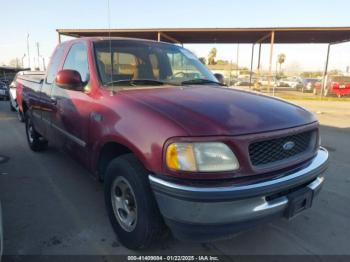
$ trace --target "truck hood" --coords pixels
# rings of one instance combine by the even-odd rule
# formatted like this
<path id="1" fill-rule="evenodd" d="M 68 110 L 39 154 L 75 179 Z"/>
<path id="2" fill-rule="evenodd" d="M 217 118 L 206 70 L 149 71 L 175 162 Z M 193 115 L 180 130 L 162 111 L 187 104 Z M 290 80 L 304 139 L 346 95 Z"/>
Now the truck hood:
<path id="1" fill-rule="evenodd" d="M 137 103 L 141 103 L 148 108 L 181 126 L 190 136 L 239 135 L 272 131 L 304 125 L 317 121 L 313 114 L 300 107 L 281 100 L 256 93 L 226 88 L 210 86 L 187 86 L 185 87 L 166 87 L 147 89 L 138 89 L 121 91 L 121 93 Z"/>

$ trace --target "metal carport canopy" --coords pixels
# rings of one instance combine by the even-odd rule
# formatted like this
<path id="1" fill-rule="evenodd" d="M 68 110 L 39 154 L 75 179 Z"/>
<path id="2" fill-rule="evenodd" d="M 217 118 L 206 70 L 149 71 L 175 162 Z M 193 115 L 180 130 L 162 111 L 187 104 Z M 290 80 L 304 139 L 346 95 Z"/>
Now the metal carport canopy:
<path id="1" fill-rule="evenodd" d="M 245 44 L 252 44 L 251 68 L 250 79 L 250 87 L 253 67 L 254 49 L 255 44 L 259 44 L 259 60 L 258 71 L 260 67 L 260 56 L 261 44 L 266 43 L 270 44 L 269 66 L 268 87 L 268 91 L 270 91 L 270 83 L 272 79 L 272 71 L 273 49 L 274 44 L 328 44 L 325 66 L 323 77 L 321 96 L 325 88 L 328 66 L 330 49 L 331 45 L 350 41 L 350 27 L 271 27 L 267 28 L 164 28 L 142 29 L 57 29 L 58 35 L 58 41 L 61 42 L 61 35 L 76 37 L 103 36 L 120 37 L 139 38 L 160 41 L 164 41 L 181 44 L 230 44 L 234 43 Z"/>
<path id="2" fill-rule="evenodd" d="M 322 44 L 343 42 L 350 41 L 350 27 L 278 27 L 274 28 L 269 28 L 164 28 L 142 29 L 57 29 L 59 36 L 63 35 L 67 36 L 76 37 L 103 36 L 140 38 L 154 40 L 159 40 L 186 44 L 191 43 L 195 44 L 204 43 L 243 43 L 254 43 L 258 42 L 267 43 L 271 42 L 267 36 L 274 32 L 275 36 L 274 43 L 288 44 L 305 43 L 317 43 Z"/>

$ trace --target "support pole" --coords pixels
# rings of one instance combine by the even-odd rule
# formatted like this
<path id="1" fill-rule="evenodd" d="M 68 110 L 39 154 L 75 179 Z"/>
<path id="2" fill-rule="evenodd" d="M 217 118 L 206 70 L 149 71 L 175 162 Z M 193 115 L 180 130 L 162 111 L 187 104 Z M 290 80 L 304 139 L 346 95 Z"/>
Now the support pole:
<path id="1" fill-rule="evenodd" d="M 28 62 L 28 68 L 32 67 L 30 65 L 30 55 L 29 40 L 29 32 L 27 35 L 27 48 Z"/>
<path id="2" fill-rule="evenodd" d="M 273 49 L 275 37 L 275 32 L 273 31 L 272 30 L 271 35 L 270 50 L 269 67 L 268 85 L 268 93 L 270 93 L 270 88 L 272 77 L 272 67 L 273 53 Z M 273 97 L 275 92 L 275 87 L 273 87 Z"/>
<path id="3" fill-rule="evenodd" d="M 250 76 L 249 87 L 251 90 L 252 83 L 253 63 L 254 56 L 254 52 L 255 42 L 252 46 L 251 60 L 250 71 Z"/>
<path id="4" fill-rule="evenodd" d="M 261 41 L 259 44 L 258 54 L 258 58 L 257 73 L 257 81 L 260 81 L 260 75 L 261 77 L 260 70 L 261 54 Z M 259 88 L 259 91 L 261 91 L 261 88 L 262 86 L 258 84 L 255 86 Z"/>
<path id="5" fill-rule="evenodd" d="M 260 68 L 261 56 L 261 43 L 259 43 L 259 47 L 258 58 L 258 72 L 260 72 Z"/>
<path id="6" fill-rule="evenodd" d="M 320 97 L 322 97 L 324 93 L 325 90 L 328 70 L 329 57 L 331 44 L 328 44 L 327 51 L 327 53 L 325 65 L 324 73 L 323 73 L 322 86 L 320 94 Z"/>
<path id="7" fill-rule="evenodd" d="M 61 41 L 61 35 L 58 31 L 58 42 L 60 45 Z"/>
<path id="8" fill-rule="evenodd" d="M 158 32 L 157 35 L 157 41 L 160 42 L 161 40 L 161 32 Z"/>
<path id="9" fill-rule="evenodd" d="M 237 48 L 236 53 L 237 51 L 236 58 L 236 67 L 237 65 L 236 71 L 236 75 L 238 78 L 239 72 L 239 43 L 237 43 Z"/>

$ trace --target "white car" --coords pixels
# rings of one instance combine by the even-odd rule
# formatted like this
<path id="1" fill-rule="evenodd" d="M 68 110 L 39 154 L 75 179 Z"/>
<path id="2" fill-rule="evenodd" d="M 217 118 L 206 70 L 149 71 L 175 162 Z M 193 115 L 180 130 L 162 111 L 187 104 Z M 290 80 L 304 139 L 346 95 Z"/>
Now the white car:
<path id="1" fill-rule="evenodd" d="M 298 77 L 289 77 L 287 78 L 279 80 L 278 87 L 289 87 L 295 89 L 297 89 L 301 84 L 302 86 L 302 80 Z"/>
<path id="2" fill-rule="evenodd" d="M 270 86 L 276 86 L 276 80 L 273 76 L 270 80 L 268 77 L 263 77 L 259 78 L 257 82 L 259 84 L 257 85 L 264 86 L 268 86 L 270 83 Z"/>
<path id="3" fill-rule="evenodd" d="M 10 97 L 9 102 L 11 111 L 16 111 L 18 106 L 16 100 L 16 87 L 15 80 L 13 81 L 12 82 L 9 87 L 9 99 Z"/>

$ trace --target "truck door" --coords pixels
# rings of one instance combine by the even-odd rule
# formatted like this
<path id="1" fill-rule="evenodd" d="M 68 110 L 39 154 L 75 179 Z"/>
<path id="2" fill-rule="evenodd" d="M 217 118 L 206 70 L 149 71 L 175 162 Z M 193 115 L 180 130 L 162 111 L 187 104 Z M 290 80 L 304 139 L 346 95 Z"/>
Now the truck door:
<path id="1" fill-rule="evenodd" d="M 42 135 L 50 140 L 54 144 L 55 138 L 51 136 L 51 128 L 50 124 L 53 113 L 54 115 L 54 110 L 56 110 L 56 104 L 55 106 L 56 101 L 51 97 L 52 88 L 54 84 L 55 77 L 64 53 L 64 45 L 59 45 L 55 50 L 50 60 L 50 64 L 47 71 L 46 77 L 43 81 L 40 92 L 40 98 L 39 102 L 40 114 L 41 121 L 38 121 L 38 129 Z"/>
<path id="2" fill-rule="evenodd" d="M 92 100 L 88 94 L 81 91 L 67 90 L 54 85 L 52 90 L 51 99 L 55 101 L 55 109 L 51 119 L 51 126 L 60 145 L 65 150 L 72 154 L 71 155 L 84 164 L 87 164 L 88 129 L 89 125 Z M 80 73 L 82 80 L 86 83 L 89 79 L 89 74 L 87 50 L 85 43 L 81 42 L 72 45 L 65 59 L 62 69 L 68 69 L 75 70 Z"/>

